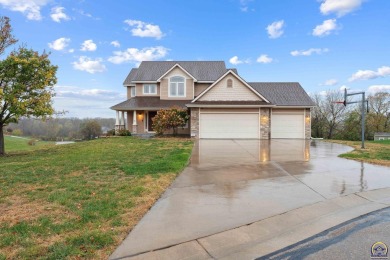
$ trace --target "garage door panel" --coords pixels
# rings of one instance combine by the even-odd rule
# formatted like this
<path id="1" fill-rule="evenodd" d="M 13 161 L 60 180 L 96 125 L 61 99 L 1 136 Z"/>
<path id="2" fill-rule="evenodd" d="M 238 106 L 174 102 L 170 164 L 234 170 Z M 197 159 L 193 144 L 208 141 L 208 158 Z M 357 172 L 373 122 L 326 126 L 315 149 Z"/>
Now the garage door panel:
<path id="1" fill-rule="evenodd" d="M 259 118 L 258 114 L 254 114 L 216 113 L 206 113 L 200 115 L 200 138 L 232 139 L 255 138 L 259 138 Z"/>
<path id="2" fill-rule="evenodd" d="M 304 115 L 302 114 L 299 115 L 295 114 L 289 114 L 273 113 L 271 121 L 271 138 L 304 138 Z"/>

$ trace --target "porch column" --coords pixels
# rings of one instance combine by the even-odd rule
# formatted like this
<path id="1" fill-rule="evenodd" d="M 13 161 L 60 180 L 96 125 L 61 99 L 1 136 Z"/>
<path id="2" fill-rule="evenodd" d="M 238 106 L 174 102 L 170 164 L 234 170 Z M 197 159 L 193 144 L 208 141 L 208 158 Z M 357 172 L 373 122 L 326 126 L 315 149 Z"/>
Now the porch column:
<path id="1" fill-rule="evenodd" d="M 115 130 L 116 135 L 120 129 L 120 124 L 119 115 L 119 111 L 116 111 L 116 115 Z"/>
<path id="2" fill-rule="evenodd" d="M 122 111 L 122 115 L 121 119 L 122 119 L 121 125 L 123 126 L 123 129 L 126 129 L 125 119 L 125 115 L 124 111 Z"/>
<path id="3" fill-rule="evenodd" d="M 133 125 L 132 129 L 133 131 L 131 132 L 136 133 L 137 133 L 137 117 L 136 110 L 134 110 L 133 113 Z"/>

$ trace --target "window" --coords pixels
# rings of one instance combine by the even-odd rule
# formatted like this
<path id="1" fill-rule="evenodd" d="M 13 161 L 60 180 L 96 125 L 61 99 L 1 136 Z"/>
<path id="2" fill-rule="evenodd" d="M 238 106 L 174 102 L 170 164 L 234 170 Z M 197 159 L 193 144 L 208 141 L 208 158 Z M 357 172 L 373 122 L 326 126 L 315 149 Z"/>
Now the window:
<path id="1" fill-rule="evenodd" d="M 227 86 L 228 88 L 232 88 L 233 86 L 233 80 L 232 79 L 228 79 L 227 82 Z"/>
<path id="2" fill-rule="evenodd" d="M 156 84 L 144 84 L 143 87 L 143 94 L 157 94 L 157 88 Z"/>
<path id="3" fill-rule="evenodd" d="M 136 88 L 135 87 L 131 87 L 130 91 L 131 89 L 131 97 L 135 97 L 136 95 Z"/>
<path id="4" fill-rule="evenodd" d="M 185 95 L 185 77 L 175 76 L 171 78 L 170 79 L 170 83 L 169 96 L 172 97 L 184 97 Z"/>

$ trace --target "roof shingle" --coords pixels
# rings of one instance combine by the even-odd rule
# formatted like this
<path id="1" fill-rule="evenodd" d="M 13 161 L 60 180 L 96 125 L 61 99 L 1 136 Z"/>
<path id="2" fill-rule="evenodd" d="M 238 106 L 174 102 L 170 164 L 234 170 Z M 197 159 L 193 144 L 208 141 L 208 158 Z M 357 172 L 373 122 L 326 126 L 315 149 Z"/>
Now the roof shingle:
<path id="1" fill-rule="evenodd" d="M 177 106 L 179 107 L 186 108 L 186 104 L 192 102 L 189 100 L 160 100 L 160 97 L 132 97 L 132 98 L 111 107 L 111 109 L 116 110 L 136 110 L 134 109 L 141 110 L 148 110 L 153 109 L 157 110 L 167 108 L 169 108 L 173 106 Z"/>
<path id="2" fill-rule="evenodd" d="M 295 82 L 248 82 L 249 85 L 262 95 L 273 104 L 280 106 L 316 106 L 312 100 L 305 91 L 299 83 Z"/>
<path id="3" fill-rule="evenodd" d="M 157 81 L 159 78 L 176 64 L 178 64 L 182 67 L 196 79 L 199 81 L 213 81 L 217 80 L 220 76 L 226 73 L 226 67 L 224 61 L 142 61 L 137 71 L 137 72 L 133 78 L 131 78 L 131 81 Z M 128 83 L 127 78 L 124 83 Z M 130 77 L 131 71 L 128 77 Z"/>

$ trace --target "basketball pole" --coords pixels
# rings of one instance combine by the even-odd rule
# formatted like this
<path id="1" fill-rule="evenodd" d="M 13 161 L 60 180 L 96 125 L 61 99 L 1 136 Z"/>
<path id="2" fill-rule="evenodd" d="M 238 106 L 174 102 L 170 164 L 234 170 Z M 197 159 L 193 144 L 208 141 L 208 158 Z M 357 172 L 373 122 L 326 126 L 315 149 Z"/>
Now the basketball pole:
<path id="1" fill-rule="evenodd" d="M 362 109 L 362 118 L 361 129 L 362 127 L 361 134 L 361 138 L 362 142 L 361 147 L 363 149 L 365 149 L 365 136 L 364 138 L 365 132 L 365 121 L 366 105 L 367 103 L 367 111 L 368 109 L 368 100 L 365 99 L 365 91 L 353 93 L 349 94 L 348 95 L 347 90 L 345 87 L 344 92 L 344 101 L 342 102 L 344 105 L 345 107 L 347 104 L 360 103 L 361 101 Z M 347 102 L 347 98 L 348 96 L 352 96 L 354 95 L 362 95 L 362 100 L 360 101 Z"/>

